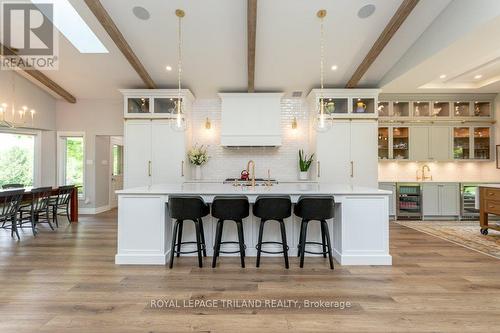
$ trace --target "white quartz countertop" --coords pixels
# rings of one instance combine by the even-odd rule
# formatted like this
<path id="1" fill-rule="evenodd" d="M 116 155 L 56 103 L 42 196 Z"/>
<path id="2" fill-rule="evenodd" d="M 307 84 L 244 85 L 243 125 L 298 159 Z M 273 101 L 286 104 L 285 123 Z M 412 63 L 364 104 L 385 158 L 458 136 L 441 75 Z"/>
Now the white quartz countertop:
<path id="1" fill-rule="evenodd" d="M 133 195 L 142 194 L 146 195 L 171 194 L 202 195 L 259 195 L 264 194 L 287 195 L 300 195 L 313 194 L 336 195 L 389 195 L 392 191 L 387 191 L 376 188 L 352 186 L 348 185 L 324 183 L 281 183 L 269 187 L 263 186 L 256 186 L 255 188 L 242 186 L 233 186 L 232 184 L 202 183 L 185 183 L 181 184 L 165 184 L 133 188 L 116 191 L 117 194 L 122 195 L 132 194 Z"/>

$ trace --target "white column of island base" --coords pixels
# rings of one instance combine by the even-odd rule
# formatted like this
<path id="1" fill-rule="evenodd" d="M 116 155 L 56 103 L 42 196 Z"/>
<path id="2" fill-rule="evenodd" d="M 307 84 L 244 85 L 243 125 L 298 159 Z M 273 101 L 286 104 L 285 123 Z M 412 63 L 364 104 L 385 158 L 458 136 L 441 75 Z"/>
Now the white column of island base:
<path id="1" fill-rule="evenodd" d="M 328 184 L 280 184 L 269 187 L 244 188 L 223 184 L 186 184 L 159 185 L 118 191 L 118 250 L 114 263 L 124 265 L 164 265 L 168 263 L 171 242 L 172 224 L 167 207 L 169 194 L 200 195 L 207 203 L 211 203 L 216 195 L 246 195 L 253 204 L 257 196 L 267 194 L 290 195 L 294 204 L 301 195 L 316 194 L 334 195 L 336 203 L 335 218 L 328 222 L 332 241 L 334 258 L 342 265 L 392 265 L 392 258 L 389 253 L 389 198 L 390 192 L 377 189 Z M 246 254 L 250 257 L 256 255 L 255 244 L 257 244 L 259 219 L 251 215 L 244 222 L 245 241 L 247 246 Z M 296 255 L 300 223 L 300 218 L 293 216 L 285 221 L 290 256 Z M 207 255 L 212 255 L 213 240 L 216 220 L 209 216 L 203 219 L 207 246 Z M 280 240 L 279 226 L 269 222 L 265 226 L 264 240 Z M 224 224 L 223 240 L 237 240 L 236 229 L 230 221 Z M 311 222 L 308 229 L 308 241 L 320 241 L 319 224 Z M 193 227 L 188 221 L 184 225 L 183 240 L 195 240 Z M 225 250 L 233 250 L 229 243 Z"/>

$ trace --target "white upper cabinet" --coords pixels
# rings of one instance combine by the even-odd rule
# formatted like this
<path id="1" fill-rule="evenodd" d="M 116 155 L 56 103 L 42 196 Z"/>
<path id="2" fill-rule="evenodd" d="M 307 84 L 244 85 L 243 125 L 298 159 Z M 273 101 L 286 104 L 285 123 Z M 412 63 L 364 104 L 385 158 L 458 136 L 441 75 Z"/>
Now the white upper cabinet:
<path id="1" fill-rule="evenodd" d="M 358 118 L 378 118 L 379 108 L 378 99 L 379 89 L 324 89 L 322 93 L 320 89 L 313 89 L 308 96 L 309 109 L 314 110 L 318 113 L 320 102 L 323 102 L 323 112 L 326 118 L 330 119 L 337 118 L 345 118 L 349 119 Z"/>
<path id="2" fill-rule="evenodd" d="M 190 91 L 186 89 L 181 90 L 180 99 L 179 96 L 179 91 L 175 89 L 125 89 L 119 91 L 123 94 L 124 100 L 124 118 L 127 119 L 167 119 L 176 117 L 178 111 L 177 107 L 179 99 L 181 101 L 183 116 L 188 118 L 194 98 L 194 97 Z"/>

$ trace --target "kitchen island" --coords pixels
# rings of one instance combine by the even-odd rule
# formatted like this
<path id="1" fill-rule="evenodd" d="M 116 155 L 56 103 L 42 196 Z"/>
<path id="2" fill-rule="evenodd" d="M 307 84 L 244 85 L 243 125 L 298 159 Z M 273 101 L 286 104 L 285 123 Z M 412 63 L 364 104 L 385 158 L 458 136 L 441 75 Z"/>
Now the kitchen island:
<path id="1" fill-rule="evenodd" d="M 172 230 L 172 222 L 169 216 L 167 204 L 170 195 L 200 195 L 208 204 L 218 195 L 246 195 L 252 205 L 258 195 L 272 194 L 277 195 L 290 195 L 292 203 L 296 203 L 301 195 L 333 195 L 336 203 L 335 218 L 328 222 L 333 248 L 333 256 L 340 265 L 392 265 L 392 258 L 389 252 L 389 196 L 392 192 L 372 188 L 320 183 L 286 183 L 269 186 L 250 187 L 216 183 L 185 183 L 181 184 L 168 184 L 134 188 L 118 191 L 118 249 L 115 259 L 115 264 L 152 265 L 164 265 L 168 263 Z M 251 215 L 243 222 L 247 256 L 255 256 L 258 231 L 258 219 Z M 300 219 L 293 215 L 285 221 L 290 257 L 296 254 L 299 235 Z M 208 255 L 212 255 L 216 221 L 210 215 L 203 219 Z M 278 223 L 269 223 L 265 228 L 264 241 L 279 241 L 281 236 Z M 320 223 L 311 223 L 308 233 L 308 241 L 320 241 Z M 223 236 L 225 240 L 236 239 L 237 232 L 234 224 L 228 223 Z M 183 240 L 191 240 L 195 238 L 194 227 L 190 224 L 186 224 L 183 235 Z M 226 244 L 226 250 L 232 250 L 232 244 Z"/>

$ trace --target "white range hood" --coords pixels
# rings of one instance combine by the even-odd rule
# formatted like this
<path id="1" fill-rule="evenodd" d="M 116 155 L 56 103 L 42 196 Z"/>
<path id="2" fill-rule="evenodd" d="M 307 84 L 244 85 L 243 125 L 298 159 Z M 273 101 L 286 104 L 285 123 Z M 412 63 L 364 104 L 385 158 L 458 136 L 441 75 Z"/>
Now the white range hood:
<path id="1" fill-rule="evenodd" d="M 281 103 L 282 93 L 220 93 L 219 95 L 222 101 L 221 134 L 221 145 L 226 147 L 273 146 L 280 146 L 282 142 L 281 137 Z"/>

